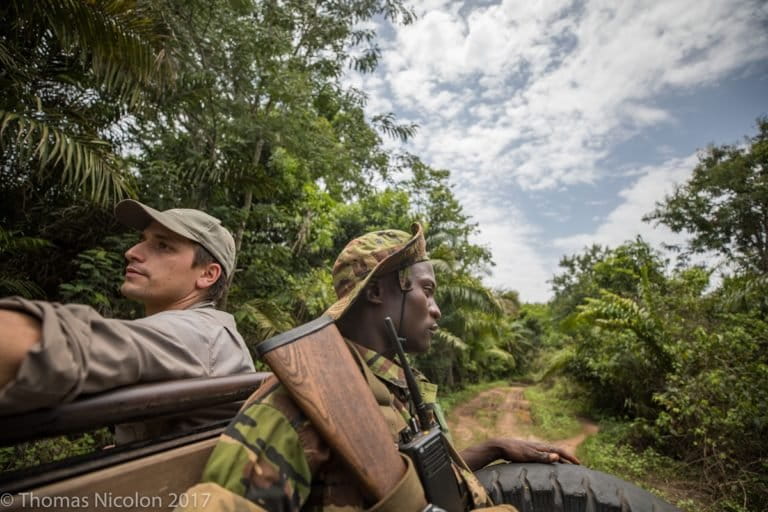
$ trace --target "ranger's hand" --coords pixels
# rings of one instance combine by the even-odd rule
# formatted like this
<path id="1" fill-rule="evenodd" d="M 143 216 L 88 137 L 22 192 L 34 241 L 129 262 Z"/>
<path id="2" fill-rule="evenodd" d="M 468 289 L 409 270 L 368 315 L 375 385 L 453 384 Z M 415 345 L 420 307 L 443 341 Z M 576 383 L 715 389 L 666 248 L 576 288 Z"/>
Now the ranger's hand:
<path id="1" fill-rule="evenodd" d="M 461 452 L 462 457 L 473 472 L 496 460 L 502 459 L 511 462 L 534 462 L 543 463 L 566 462 L 581 464 L 577 458 L 565 450 L 554 446 L 550 444 L 509 438 L 494 438 L 468 448 Z"/>
<path id="2" fill-rule="evenodd" d="M 565 450 L 556 446 L 545 443 L 507 438 L 494 440 L 495 442 L 503 452 L 502 458 L 511 462 L 539 462 L 543 463 L 568 462 L 575 464 L 580 464 L 579 459 Z"/>

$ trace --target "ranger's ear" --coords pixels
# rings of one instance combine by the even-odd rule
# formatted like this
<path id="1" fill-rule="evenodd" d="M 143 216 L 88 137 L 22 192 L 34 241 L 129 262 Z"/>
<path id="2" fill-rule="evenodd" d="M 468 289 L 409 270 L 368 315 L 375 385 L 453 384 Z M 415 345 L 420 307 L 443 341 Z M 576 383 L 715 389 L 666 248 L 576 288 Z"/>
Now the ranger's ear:
<path id="1" fill-rule="evenodd" d="M 364 295 L 366 300 L 374 304 L 379 304 L 383 303 L 383 292 L 380 281 L 377 279 L 372 279 L 367 285 L 364 290 Z"/>

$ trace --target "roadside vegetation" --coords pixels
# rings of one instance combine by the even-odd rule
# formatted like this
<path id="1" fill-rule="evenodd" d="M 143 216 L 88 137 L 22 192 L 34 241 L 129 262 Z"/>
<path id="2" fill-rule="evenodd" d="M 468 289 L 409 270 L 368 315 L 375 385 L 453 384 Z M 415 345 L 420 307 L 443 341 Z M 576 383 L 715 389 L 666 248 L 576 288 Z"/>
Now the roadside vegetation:
<path id="1" fill-rule="evenodd" d="M 662 465 L 691 477 L 703 509 L 742 512 L 768 509 L 768 119 L 757 119 L 757 131 L 741 144 L 708 146 L 686 180 L 645 219 L 690 235 L 673 263 L 642 238 L 632 239 L 617 247 L 593 246 L 563 258 L 552 280 L 553 299 L 547 304 L 529 304 L 512 289 L 492 290 L 482 283 L 494 263 L 488 248 L 471 243 L 480 228 L 468 217 L 451 187 L 450 170 L 437 169 L 390 143 L 409 140 L 419 128 L 384 112 L 366 112 L 366 95 L 343 79 L 347 69 L 374 71 L 380 52 L 369 20 L 381 17 L 407 25 L 414 15 L 401 0 L 328 3 L 176 0 L 124 2 L 5 1 L 0 9 L 3 70 L 0 102 L 0 294 L 89 304 L 105 314 L 130 318 L 142 314 L 116 291 L 124 270 L 123 252 L 134 239 L 114 222 L 111 210 L 119 198 L 134 197 L 158 208 L 187 207 L 207 209 L 234 232 L 239 250 L 237 268 L 223 308 L 232 312 L 251 347 L 274 334 L 313 319 L 334 301 L 329 270 L 338 251 L 354 236 L 379 228 L 408 229 L 413 220 L 424 223 L 439 282 L 437 297 L 443 316 L 431 353 L 415 358 L 415 364 L 445 392 L 461 391 L 483 382 L 524 378 L 543 383 L 531 392 L 542 408 L 533 414 L 547 433 L 566 433 L 573 427 L 559 405 L 600 421 L 604 432 L 586 443 L 584 457 L 620 475 L 663 474 Z M 0 465 L 8 468 L 8 457 L 42 462 L 59 456 L 50 449 L 0 450 Z M 701 252 L 717 257 L 706 265 L 693 263 Z"/>
<path id="2" fill-rule="evenodd" d="M 14 446 L 0 447 L 0 471 L 12 471 L 47 463 L 55 462 L 80 455 L 91 453 L 106 446 L 114 444 L 114 436 L 106 427 L 90 432 L 65 436 L 57 436 L 52 438 L 31 442 L 20 443 Z"/>
<path id="3" fill-rule="evenodd" d="M 597 433 L 587 436 L 574 453 L 586 467 L 610 474 L 633 483 L 658 495 L 688 512 L 722 510 L 711 503 L 711 497 L 701 487 L 702 475 L 700 471 L 681 461 L 661 454 L 653 448 L 642 444 L 634 445 L 633 440 L 637 441 L 632 421 L 610 416 L 601 416 L 599 411 L 591 410 L 584 398 L 583 389 L 569 379 L 562 377 L 526 389 L 525 398 L 530 401 L 532 424 L 530 430 L 538 437 L 553 441 L 573 437 L 582 430 L 581 420 L 589 420 L 598 426 Z"/>
<path id="4" fill-rule="evenodd" d="M 588 405 L 579 391 L 579 386 L 571 386 L 564 377 L 551 380 L 545 385 L 540 384 L 525 389 L 525 397 L 530 402 L 531 412 L 531 418 L 537 435 L 547 439 L 562 439 L 572 437 L 578 434 L 582 429 L 579 418 L 587 418 L 589 412 Z"/>
<path id="5" fill-rule="evenodd" d="M 674 468 L 673 473 L 689 475 L 710 510 L 751 511 L 768 507 L 768 224 L 768 119 L 758 120 L 758 133 L 739 146 L 712 146 L 702 152 L 692 175 L 669 196 L 660 199 L 646 219 L 690 234 L 688 244 L 677 248 L 682 257 L 674 266 L 643 239 L 631 240 L 615 248 L 593 246 L 561 260 L 561 272 L 552 278 L 554 297 L 541 317 L 545 330 L 536 376 L 543 379 L 556 375 L 566 376 L 583 390 L 590 415 L 616 424 L 592 445 L 590 457 L 610 467 L 612 455 L 626 462 L 627 471 L 644 467 L 651 476 L 665 474 L 660 465 Z M 720 258 L 721 280 L 713 281 L 714 268 L 690 263 L 689 257 L 705 252 Z M 615 440 L 620 448 L 608 449 Z"/>

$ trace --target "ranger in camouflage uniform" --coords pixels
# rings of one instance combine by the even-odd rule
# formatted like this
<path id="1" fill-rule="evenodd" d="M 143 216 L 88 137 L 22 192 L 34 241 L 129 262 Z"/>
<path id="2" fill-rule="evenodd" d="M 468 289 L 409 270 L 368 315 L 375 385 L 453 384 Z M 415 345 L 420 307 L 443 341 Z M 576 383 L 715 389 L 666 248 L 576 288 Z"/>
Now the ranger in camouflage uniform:
<path id="1" fill-rule="evenodd" d="M 205 467 L 202 483 L 189 490 L 200 498 L 189 501 L 210 510 L 295 510 L 353 511 L 366 509 L 409 512 L 401 496 L 372 503 L 343 461 L 328 445 L 292 399 L 285 387 L 274 376 L 252 395 L 222 436 Z M 440 320 L 440 311 L 434 299 L 436 284 L 432 266 L 429 262 L 421 227 L 415 223 L 412 235 L 402 231 L 390 230 L 369 233 L 350 242 L 338 257 L 333 269 L 333 283 L 339 300 L 325 312 L 333 318 L 347 341 L 377 401 L 395 442 L 411 418 L 403 369 L 394 361 L 394 350 L 387 338 L 383 320 L 387 315 L 393 319 L 399 334 L 407 340 L 404 348 L 408 352 L 425 352 Z M 472 472 L 497 459 L 525 462 L 553 462 L 562 458 L 577 462 L 566 453 L 540 444 L 505 439 L 491 440 L 454 455 L 454 470 L 463 487 L 466 510 L 491 507 L 495 510 L 515 510 L 509 505 L 494 506 Z M 436 398 L 436 387 L 417 372 L 424 400 L 446 433 L 445 423 Z M 343 393 L 344 383 L 339 383 L 339 392 Z M 414 492 L 422 493 L 419 484 Z M 417 479 L 411 469 L 410 478 Z"/>

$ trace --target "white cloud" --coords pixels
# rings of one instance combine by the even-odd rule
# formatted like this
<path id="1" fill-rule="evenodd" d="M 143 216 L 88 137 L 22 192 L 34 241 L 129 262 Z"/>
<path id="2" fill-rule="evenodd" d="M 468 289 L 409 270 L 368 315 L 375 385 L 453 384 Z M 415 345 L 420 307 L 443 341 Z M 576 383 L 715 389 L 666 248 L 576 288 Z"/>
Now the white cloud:
<path id="1" fill-rule="evenodd" d="M 395 39 L 386 47 L 382 63 L 383 83 L 368 82 L 376 93 L 392 96 L 394 106 L 417 112 L 423 138 L 418 145 L 427 161 L 452 162 L 464 159 L 460 152 L 469 151 L 476 156 L 468 161 L 482 169 L 488 183 L 500 176 L 513 176 L 519 186 L 528 189 L 552 188 L 562 184 L 589 183 L 600 177 L 599 163 L 610 146 L 627 139 L 645 127 L 674 121 L 670 114 L 653 103 L 661 91 L 698 86 L 716 81 L 742 65 L 768 57 L 768 36 L 761 23 L 759 2 L 748 0 L 735 3 L 716 0 L 679 0 L 666 2 L 590 0 L 585 2 L 508 0 L 484 7 L 441 2 L 421 7 L 422 16 L 411 26 L 397 27 Z M 451 166 L 461 181 L 460 168 Z M 460 139 L 461 145 L 445 144 Z"/>
<path id="2" fill-rule="evenodd" d="M 698 161 L 696 154 L 686 158 L 672 159 L 658 166 L 648 166 L 638 170 L 637 174 L 641 176 L 629 186 L 618 193 L 624 201 L 609 214 L 604 221 L 592 232 L 575 234 L 570 236 L 554 239 L 552 244 L 566 254 L 578 253 L 585 247 L 596 243 L 607 246 L 615 247 L 640 235 L 653 246 L 659 247 L 663 244 L 683 243 L 686 235 L 674 233 L 663 225 L 657 226 L 642 221 L 642 216 L 651 212 L 654 208 L 657 201 L 662 200 L 664 196 L 672 193 L 676 184 L 681 184 L 689 178 L 692 170 Z"/>
<path id="3" fill-rule="evenodd" d="M 640 219 L 669 189 L 669 184 L 691 170 L 694 157 L 674 159 L 693 150 L 660 145 L 652 157 L 664 156 L 668 161 L 656 167 L 643 167 L 636 162 L 620 161 L 611 170 L 604 166 L 618 145 L 660 124 L 685 130 L 672 113 L 661 106 L 659 95 L 716 85 L 753 63 L 763 67 L 768 57 L 767 4 L 762 0 L 670 0 L 663 2 L 648 0 L 502 0 L 489 6 L 443 0 L 418 1 L 419 18 L 411 26 L 395 27 L 392 39 L 382 42 L 382 60 L 377 74 L 350 79 L 370 96 L 368 111 L 373 114 L 390 110 L 421 127 L 407 147 L 432 166 L 450 169 L 461 200 L 482 230 L 480 240 L 490 244 L 497 264 L 492 282 L 520 290 L 524 300 L 544 300 L 549 292 L 546 283 L 556 268 L 550 252 L 576 252 L 593 242 L 615 246 L 639 233 L 652 243 L 673 241 L 668 231 L 642 223 Z M 606 215 L 603 210 L 594 213 L 603 223 L 547 244 L 547 234 L 539 226 L 553 221 L 540 211 L 524 216 L 506 198 L 512 188 L 531 194 L 567 190 L 573 185 L 588 183 L 599 187 L 604 176 L 618 172 L 635 181 L 621 192 L 622 203 Z M 567 208 L 551 212 L 553 217 L 565 220 Z"/>
<path id="4" fill-rule="evenodd" d="M 473 241 L 489 248 L 494 256 L 496 265 L 493 269 L 493 275 L 486 280 L 486 284 L 492 287 L 522 291 L 521 299 L 526 302 L 545 302 L 550 295 L 548 282 L 555 268 L 549 265 L 540 257 L 535 248 L 537 239 L 540 234 L 533 229 L 523 213 L 513 207 L 498 208 L 469 201 L 467 205 L 469 210 L 474 211 L 473 220 L 479 221 L 480 232 Z"/>

